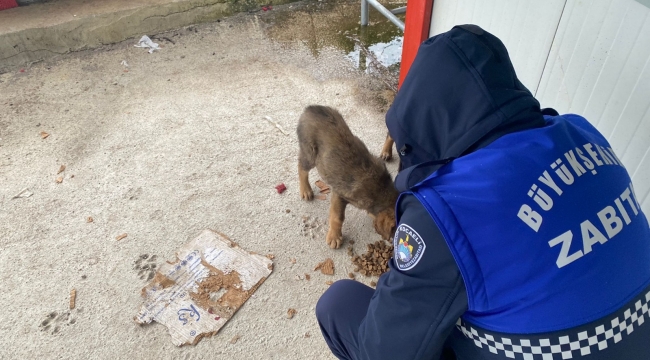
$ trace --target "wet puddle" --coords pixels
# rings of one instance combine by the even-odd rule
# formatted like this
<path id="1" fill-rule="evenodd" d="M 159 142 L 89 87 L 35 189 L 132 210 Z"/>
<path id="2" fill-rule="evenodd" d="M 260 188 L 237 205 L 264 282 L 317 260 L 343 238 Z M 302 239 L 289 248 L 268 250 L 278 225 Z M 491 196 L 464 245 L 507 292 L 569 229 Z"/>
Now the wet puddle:
<path id="1" fill-rule="evenodd" d="M 291 11 L 285 12 L 278 12 L 265 18 L 272 25 L 269 31 L 269 36 L 280 43 L 301 42 L 307 46 L 316 58 L 325 47 L 335 47 L 343 51 L 348 59 L 359 69 L 368 72 L 377 66 L 372 66 L 374 60 L 393 73 L 398 73 L 401 58 L 403 35 L 402 31 L 393 24 L 376 10 L 370 6 L 370 21 L 368 26 L 362 27 L 360 23 L 360 1 L 335 0 L 333 1 L 311 1 L 291 4 Z M 396 2 L 381 1 L 387 8 L 391 9 L 406 5 L 406 2 Z M 404 22 L 404 13 L 397 16 Z"/>

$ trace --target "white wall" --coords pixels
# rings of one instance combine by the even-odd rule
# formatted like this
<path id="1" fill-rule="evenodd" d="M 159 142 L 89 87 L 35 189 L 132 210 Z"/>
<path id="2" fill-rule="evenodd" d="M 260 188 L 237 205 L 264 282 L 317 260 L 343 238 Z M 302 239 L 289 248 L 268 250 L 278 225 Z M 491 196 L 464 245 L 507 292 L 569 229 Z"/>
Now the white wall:
<path id="1" fill-rule="evenodd" d="M 535 92 L 539 83 L 543 70 L 566 0 L 435 0 L 430 31 L 431 36 L 450 30 L 455 25 L 472 23 L 478 25 L 497 36 L 505 43 L 520 80 L 530 91 Z"/>
<path id="2" fill-rule="evenodd" d="M 605 135 L 632 177 L 638 199 L 645 213 L 650 215 L 650 110 L 650 9 L 633 0 L 594 0 L 588 1 L 568 0 L 536 96 L 544 106 L 554 107 L 561 112 L 569 112 L 583 115 Z"/>
<path id="3" fill-rule="evenodd" d="M 541 102 L 543 107 L 553 107 L 561 113 L 576 113 L 585 116 L 606 136 L 632 177 L 638 199 L 645 213 L 650 213 L 650 9 L 634 0 L 435 0 L 430 31 L 431 36 L 448 30 L 456 24 L 474 23 L 499 37 L 507 47 L 519 77 Z"/>

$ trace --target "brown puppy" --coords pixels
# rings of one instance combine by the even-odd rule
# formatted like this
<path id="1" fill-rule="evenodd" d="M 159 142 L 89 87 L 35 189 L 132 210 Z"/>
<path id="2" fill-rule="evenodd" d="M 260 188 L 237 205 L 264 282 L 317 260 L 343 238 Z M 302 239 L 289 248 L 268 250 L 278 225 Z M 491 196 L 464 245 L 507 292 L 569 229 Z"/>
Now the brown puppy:
<path id="1" fill-rule="evenodd" d="M 385 142 L 384 143 L 380 156 L 383 160 L 388 161 L 392 160 L 392 149 L 394 142 L 395 141 L 391 138 L 390 133 L 387 133 Z"/>
<path id="2" fill-rule="evenodd" d="M 381 159 L 371 155 L 364 143 L 352 133 L 339 112 L 332 108 L 321 106 L 309 106 L 304 111 L 299 120 L 297 132 L 300 147 L 298 168 L 301 198 L 305 200 L 313 200 L 313 192 L 309 183 L 309 170 L 316 167 L 321 177 L 332 188 L 332 194 L 329 215 L 329 228 L 326 239 L 328 245 L 332 248 L 339 248 L 342 243 L 342 227 L 346 207 L 348 203 L 369 213 L 373 219 L 375 230 L 385 239 L 389 239 L 394 231 L 395 225 L 394 207 L 398 196 L 391 177 Z"/>

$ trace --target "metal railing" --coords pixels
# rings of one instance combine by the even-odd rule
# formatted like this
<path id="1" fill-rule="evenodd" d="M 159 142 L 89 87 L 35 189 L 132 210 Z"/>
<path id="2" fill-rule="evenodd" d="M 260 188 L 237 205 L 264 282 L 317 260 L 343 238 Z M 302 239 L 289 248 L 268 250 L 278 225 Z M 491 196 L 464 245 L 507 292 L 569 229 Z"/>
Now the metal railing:
<path id="1" fill-rule="evenodd" d="M 376 0 L 361 0 L 361 26 L 367 26 L 369 21 L 369 4 L 373 7 L 404 32 L 404 23 L 400 19 L 395 16 L 395 14 L 400 14 L 406 12 L 406 7 L 401 7 L 391 10 L 386 8 Z"/>

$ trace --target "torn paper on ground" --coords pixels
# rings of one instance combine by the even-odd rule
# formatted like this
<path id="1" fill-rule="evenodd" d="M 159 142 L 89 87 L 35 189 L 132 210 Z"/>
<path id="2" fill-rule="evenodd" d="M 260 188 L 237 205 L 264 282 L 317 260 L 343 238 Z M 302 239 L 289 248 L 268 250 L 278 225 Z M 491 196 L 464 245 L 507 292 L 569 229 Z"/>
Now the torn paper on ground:
<path id="1" fill-rule="evenodd" d="M 143 324 L 156 321 L 166 326 L 169 330 L 173 343 L 178 346 L 197 343 L 201 338 L 216 334 L 257 289 L 272 272 L 273 262 L 266 257 L 247 252 L 223 235 L 206 229 L 201 235 L 179 249 L 175 263 L 163 263 L 152 281 L 141 291 L 145 300 L 139 313 L 134 319 L 138 323 Z"/>
<path id="2" fill-rule="evenodd" d="M 139 41 L 138 44 L 134 45 L 135 47 L 148 48 L 149 48 L 149 53 L 153 53 L 156 50 L 160 50 L 159 44 L 153 42 L 148 36 L 144 35 Z"/>

